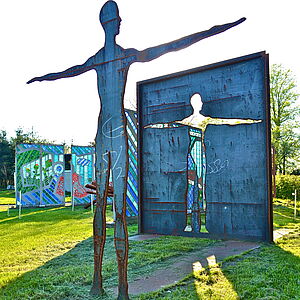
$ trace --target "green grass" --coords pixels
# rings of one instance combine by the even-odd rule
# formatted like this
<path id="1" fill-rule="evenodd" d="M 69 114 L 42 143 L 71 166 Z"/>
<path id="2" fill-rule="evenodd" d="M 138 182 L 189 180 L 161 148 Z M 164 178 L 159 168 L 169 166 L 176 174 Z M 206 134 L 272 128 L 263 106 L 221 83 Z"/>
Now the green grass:
<path id="1" fill-rule="evenodd" d="M 1 234 L 0 257 L 0 299 L 95 299 L 89 296 L 89 291 L 92 283 L 93 265 L 92 222 L 92 215 L 90 211 L 77 207 L 73 213 L 70 207 L 64 208 L 40 209 L 23 209 L 22 218 L 18 219 L 18 210 L 10 210 L 10 217 L 7 217 L 6 212 L 0 213 L 0 230 Z M 173 237 L 162 237 L 158 239 L 139 242 L 135 241 L 130 242 L 128 279 L 132 280 L 146 273 L 150 273 L 157 268 L 175 263 L 176 258 L 184 252 L 197 250 L 216 242 L 204 239 Z M 104 283 L 106 289 L 117 284 L 117 268 L 113 237 L 113 229 L 108 229 L 103 269 Z M 137 233 L 137 225 L 129 225 L 128 230 L 131 235 Z M 108 207 L 107 211 L 111 221 L 111 211 Z M 106 299 L 112 299 L 110 294 Z"/>
<path id="2" fill-rule="evenodd" d="M 0 205 L 14 205 L 16 204 L 15 195 L 15 191 L 11 190 L 0 190 Z M 68 203 L 72 202 L 71 201 L 71 197 L 67 195 L 70 194 L 69 192 L 68 194 L 66 194 L 65 202 Z M 2 207 L 1 206 L 0 211 L 7 210 L 7 207 Z"/>
<path id="3" fill-rule="evenodd" d="M 276 228 L 288 228 L 293 230 L 293 232 L 276 241 L 274 244 L 264 244 L 259 248 L 241 255 L 225 259 L 222 263 L 203 268 L 192 273 L 177 284 L 153 293 L 142 295 L 137 299 L 183 299 L 239 299 L 252 300 L 256 299 L 281 300 L 300 299 L 300 217 L 293 219 L 293 208 L 292 204 L 286 200 L 275 199 L 274 204 L 274 224 Z"/>
<path id="4" fill-rule="evenodd" d="M 294 202 L 290 200 L 284 199 L 274 199 L 274 225 L 275 229 L 284 227 L 285 228 L 289 228 L 291 229 L 296 228 L 299 223 L 300 215 L 300 203 L 298 200 L 297 215 L 297 219 L 294 219 Z"/>
<path id="5" fill-rule="evenodd" d="M 0 287 L 0 299 L 99 299 L 88 295 L 92 283 L 93 265 L 92 220 L 92 212 L 77 207 L 73 213 L 70 207 L 65 208 L 39 209 L 23 209 L 22 219 L 18 219 L 17 210 L 10 210 L 10 217 L 4 212 L 0 212 Z M 283 200 L 276 200 L 274 208 L 274 223 L 277 228 L 291 228 L 294 232 L 280 239 L 274 244 L 263 244 L 260 248 L 241 255 L 226 259 L 222 263 L 199 269 L 185 278 L 179 283 L 156 292 L 133 297 L 132 299 L 263 299 L 300 299 L 300 217 L 294 220 L 292 204 Z M 204 239 L 173 237 L 165 237 L 144 241 L 130 241 L 128 282 L 146 274 L 150 274 L 159 267 L 171 268 L 174 262 L 178 260 L 182 253 L 200 249 L 217 242 Z M 113 299 L 108 288 L 117 285 L 117 268 L 115 252 L 113 242 L 113 229 L 108 229 L 103 269 L 104 283 L 105 288 L 108 292 L 107 296 L 100 299 Z M 128 226 L 129 234 L 135 234 L 137 230 L 137 225 Z M 108 208 L 108 217 L 111 217 L 111 212 Z"/>
<path id="6" fill-rule="evenodd" d="M 0 205 L 2 205 L 15 204 L 16 200 L 15 202 L 15 192 L 10 190 L 1 190 L 0 193 Z"/>

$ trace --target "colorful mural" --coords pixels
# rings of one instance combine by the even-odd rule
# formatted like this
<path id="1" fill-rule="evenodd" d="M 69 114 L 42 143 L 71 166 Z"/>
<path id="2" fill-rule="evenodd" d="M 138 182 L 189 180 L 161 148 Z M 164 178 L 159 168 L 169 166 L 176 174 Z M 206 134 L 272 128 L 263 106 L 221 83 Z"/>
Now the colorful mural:
<path id="1" fill-rule="evenodd" d="M 94 174 L 95 148 L 90 146 L 73 146 L 72 144 L 71 151 L 72 157 L 71 161 L 72 167 L 71 166 L 72 174 L 72 200 L 74 201 L 74 205 L 78 205 L 87 203 L 91 202 L 91 196 L 86 191 L 85 185 L 94 181 Z"/>
<path id="2" fill-rule="evenodd" d="M 205 223 L 206 207 L 205 190 L 206 168 L 205 146 L 202 131 L 196 128 L 190 127 L 189 132 L 190 140 L 188 158 L 187 162 L 188 164 L 188 181 L 187 204 L 187 225 L 186 230 L 189 231 L 206 232 Z"/>
<path id="3" fill-rule="evenodd" d="M 65 205 L 64 175 L 64 147 L 61 145 L 27 144 L 20 144 L 16 146 L 16 201 L 24 206 L 42 206 Z"/>
<path id="4" fill-rule="evenodd" d="M 138 216 L 138 189 L 137 166 L 137 116 L 135 111 L 130 110 L 126 109 L 125 113 L 127 120 L 127 124 L 128 146 L 128 151 L 129 167 L 128 171 L 127 190 L 127 197 L 126 216 Z"/>

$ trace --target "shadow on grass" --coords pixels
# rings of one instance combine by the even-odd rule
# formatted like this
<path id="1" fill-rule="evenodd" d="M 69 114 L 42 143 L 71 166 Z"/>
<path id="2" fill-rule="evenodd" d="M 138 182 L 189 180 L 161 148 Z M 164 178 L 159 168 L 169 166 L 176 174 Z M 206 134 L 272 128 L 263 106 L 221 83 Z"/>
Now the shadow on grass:
<path id="1" fill-rule="evenodd" d="M 92 245 L 92 239 L 88 238 L 75 246 L 73 249 L 61 256 L 55 258 L 49 261 L 42 266 L 32 271 L 26 273 L 14 280 L 8 283 L 0 292 L 0 298 L 3 299 L 94 299 L 89 296 L 89 291 L 92 281 L 93 256 Z M 106 242 L 106 251 L 107 252 L 105 259 L 107 261 L 107 265 L 113 264 L 112 258 L 108 257 L 113 253 L 109 248 L 113 247 L 112 238 Z M 116 277 L 114 273 L 111 278 Z"/>
<path id="2" fill-rule="evenodd" d="M 287 207 L 279 205 L 277 205 L 275 206 L 276 210 L 274 210 L 274 227 L 277 228 L 283 228 L 281 227 L 290 228 L 294 228 L 300 221 L 299 209 L 296 219 L 295 217 L 294 219 L 294 209 L 291 207 Z"/>
<path id="3" fill-rule="evenodd" d="M 241 299 L 280 299 L 284 300 L 295 299 L 300 299 L 300 232 L 279 239 L 278 244 L 266 245 L 235 260 L 228 260 L 223 263 L 222 268 L 222 272 L 231 283 Z"/>
<path id="4" fill-rule="evenodd" d="M 73 249 L 66 253 L 49 261 L 42 266 L 32 271 L 26 273 L 7 284 L 0 292 L 0 299 L 99 299 L 88 295 L 92 284 L 93 264 L 93 251 L 92 238 L 89 238 L 77 244 Z M 213 243 L 213 241 L 191 238 L 169 237 L 162 237 L 154 240 L 138 241 L 130 241 L 129 260 L 128 276 L 129 282 L 142 275 L 150 274 L 158 268 L 172 265 L 184 251 L 189 251 L 198 250 Z M 109 294 L 109 289 L 118 285 L 118 275 L 115 251 L 113 240 L 113 229 L 107 229 L 107 238 L 104 255 L 103 272 L 104 286 L 108 294 L 100 299 L 114 299 L 113 295 Z M 130 236 L 137 233 L 137 225 L 128 226 Z"/>
<path id="5" fill-rule="evenodd" d="M 243 299 L 247 300 L 262 299 L 274 300 L 281 299 L 281 300 L 300 299 L 300 231 L 279 240 L 277 244 L 264 244 L 259 248 L 245 253 L 245 254 L 225 259 L 222 263 L 218 264 L 208 261 L 209 266 L 204 268 L 200 265 L 194 265 L 194 272 L 177 284 L 154 293 L 139 296 L 137 299 L 203 299 Z"/>
<path id="6" fill-rule="evenodd" d="M 34 270 L 30 271 L 7 283 L 0 291 L 0 299 L 99 299 L 96 297 L 90 296 L 89 293 L 92 283 L 93 267 L 93 242 L 91 237 L 77 244 L 68 252 L 49 261 Z M 107 229 L 107 238 L 105 246 L 104 263 L 103 267 L 104 285 L 106 289 L 110 286 L 117 285 L 117 266 L 113 240 L 113 229 Z M 132 225 L 129 231 L 130 234 L 135 234 L 137 230 L 137 226 Z M 113 299 L 108 295 L 102 299 Z"/>
<path id="7" fill-rule="evenodd" d="M 204 269 L 196 267 L 195 272 L 176 285 L 154 293 L 133 297 L 132 299 L 232 299 L 298 299 L 300 294 L 300 230 L 279 240 L 276 245 L 263 245 L 258 249 L 243 255 L 227 259 L 219 266 L 210 262 L 210 267 Z M 68 252 L 51 260 L 34 270 L 26 273 L 8 283 L 0 292 L 0 299 L 98 299 L 88 294 L 92 284 L 93 264 L 93 250 L 92 239 L 88 238 L 78 244 Z M 212 245 L 214 241 L 204 240 L 195 238 L 163 237 L 158 239 L 139 242 L 130 241 L 129 262 L 129 282 L 144 274 L 150 275 L 159 267 L 167 267 L 171 269 L 174 263 L 181 254 Z M 108 229 L 103 268 L 104 285 L 106 290 L 117 285 L 117 266 L 113 238 L 113 229 Z M 73 219 L 91 218 L 88 212 L 78 210 L 71 214 L 69 209 L 59 209 L 61 216 L 52 223 L 56 223 L 66 218 Z M 54 211 L 44 209 L 40 210 L 27 211 L 31 216 L 46 224 L 51 221 Z M 127 227 L 130 235 L 136 233 L 137 225 Z M 99 299 L 114 299 L 113 295 L 109 294 Z M 14 220 L 5 221 L 10 225 L 19 221 Z M 66 212 L 66 216 L 61 211 Z"/>

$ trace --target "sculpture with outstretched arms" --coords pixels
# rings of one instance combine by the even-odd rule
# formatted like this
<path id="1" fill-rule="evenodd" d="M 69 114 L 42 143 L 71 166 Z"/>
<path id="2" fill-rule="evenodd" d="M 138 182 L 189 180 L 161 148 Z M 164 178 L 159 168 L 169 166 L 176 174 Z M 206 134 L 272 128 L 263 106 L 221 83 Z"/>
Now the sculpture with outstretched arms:
<path id="1" fill-rule="evenodd" d="M 126 225 L 126 197 L 128 160 L 127 153 L 126 119 L 124 111 L 123 99 L 128 71 L 132 63 L 139 62 L 147 62 L 157 58 L 166 53 L 183 49 L 201 40 L 225 31 L 243 22 L 246 18 L 242 18 L 235 22 L 212 27 L 211 29 L 193 34 L 171 42 L 140 51 L 134 48 L 124 49 L 116 43 L 116 37 L 119 33 L 121 21 L 117 4 L 113 1 L 107 1 L 103 6 L 100 13 L 100 21 L 105 32 L 105 44 L 97 53 L 81 65 L 74 66 L 61 72 L 53 73 L 31 79 L 28 84 L 36 81 L 53 80 L 76 76 L 93 69 L 97 74 L 98 93 L 100 98 L 101 106 L 98 122 L 98 128 L 96 138 L 96 170 L 97 194 L 97 201 L 94 218 L 94 279 L 91 294 L 103 294 L 102 279 L 102 260 L 105 241 L 105 219 L 106 199 L 111 168 L 114 191 L 114 197 L 116 213 L 114 240 L 117 254 L 119 278 L 119 291 L 118 299 L 128 299 L 127 267 L 128 253 L 128 237 Z"/>

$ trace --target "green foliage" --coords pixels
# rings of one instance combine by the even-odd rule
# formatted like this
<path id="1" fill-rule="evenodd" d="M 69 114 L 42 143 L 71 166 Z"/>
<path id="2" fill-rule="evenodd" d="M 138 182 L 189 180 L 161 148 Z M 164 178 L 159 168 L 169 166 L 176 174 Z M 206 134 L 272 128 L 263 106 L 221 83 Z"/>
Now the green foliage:
<path id="1" fill-rule="evenodd" d="M 288 171 L 295 169 L 295 164 L 299 158 L 300 150 L 300 142 L 299 135 L 294 130 L 300 126 L 296 120 L 296 119 L 300 114 L 300 108 L 296 104 L 299 94 L 295 92 L 296 83 L 291 70 L 286 70 L 280 65 L 273 65 L 271 70 L 270 83 L 270 93 L 271 115 L 272 139 L 272 144 L 274 145 L 276 152 L 276 163 L 279 173 L 284 174 Z"/>
<path id="2" fill-rule="evenodd" d="M 10 184 L 13 184 L 14 164 L 14 154 L 11 145 L 8 140 L 6 131 L 2 130 L 0 133 L 0 187 L 5 187 Z"/>
<path id="3" fill-rule="evenodd" d="M 53 141 L 49 141 L 46 139 L 40 137 L 33 129 L 30 131 L 24 131 L 24 129 L 20 127 L 15 130 L 15 137 L 13 137 L 10 139 L 10 143 L 14 150 L 16 146 L 16 145 L 22 143 L 53 143 Z"/>
<path id="4" fill-rule="evenodd" d="M 296 175 L 277 175 L 276 178 L 276 196 L 277 198 L 288 199 L 294 199 L 293 192 L 294 194 L 295 189 L 297 189 L 298 193 L 298 200 L 300 197 L 300 176 Z"/>

